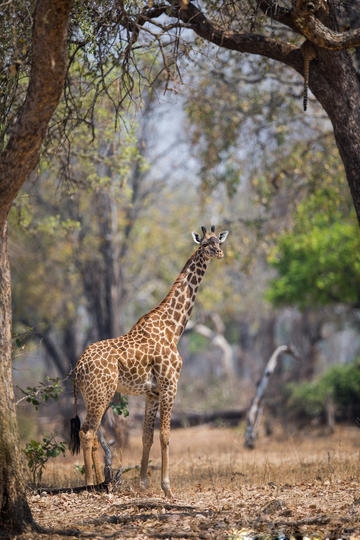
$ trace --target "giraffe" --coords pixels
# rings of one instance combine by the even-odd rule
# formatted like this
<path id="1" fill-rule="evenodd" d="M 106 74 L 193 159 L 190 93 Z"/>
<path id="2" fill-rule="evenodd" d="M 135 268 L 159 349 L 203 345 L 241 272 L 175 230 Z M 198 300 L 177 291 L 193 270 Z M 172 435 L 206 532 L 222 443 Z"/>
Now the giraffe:
<path id="1" fill-rule="evenodd" d="M 92 483 L 92 464 L 97 484 L 101 482 L 102 474 L 98 451 L 99 439 L 103 441 L 100 424 L 114 394 L 117 391 L 125 395 L 145 395 L 145 411 L 142 442 L 143 447 L 140 471 L 140 487 L 146 488 L 149 455 L 152 444 L 155 420 L 160 407 L 161 474 L 161 485 L 166 497 L 172 498 L 169 475 L 169 441 L 171 414 L 176 392 L 178 379 L 182 365 L 182 359 L 176 347 L 190 317 L 199 285 L 212 258 L 222 258 L 224 254 L 221 245 L 227 239 L 228 231 L 224 231 L 216 235 L 214 225 L 209 232 L 202 226 L 202 236 L 195 232 L 192 233 L 194 241 L 198 246 L 186 263 L 167 295 L 158 306 L 144 316 L 123 336 L 93 343 L 83 353 L 79 359 L 74 372 L 74 417 L 71 421 L 71 442 L 70 447 L 73 453 L 78 453 L 82 446 L 85 468 L 85 480 L 87 485 Z M 78 390 L 80 390 L 86 407 L 86 417 L 82 428 L 77 413 Z M 105 479 L 109 478 L 109 467 L 111 471 L 111 454 L 105 443 Z"/>

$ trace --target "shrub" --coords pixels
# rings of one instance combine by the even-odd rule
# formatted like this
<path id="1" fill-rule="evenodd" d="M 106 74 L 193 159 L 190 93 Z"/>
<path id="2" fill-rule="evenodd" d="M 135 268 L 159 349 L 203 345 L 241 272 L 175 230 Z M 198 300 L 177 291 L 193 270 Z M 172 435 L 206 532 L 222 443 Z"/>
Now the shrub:
<path id="1" fill-rule="evenodd" d="M 289 413 L 297 420 L 303 419 L 308 420 L 316 418 L 324 421 L 326 412 L 326 402 L 330 395 L 335 406 L 335 412 L 337 420 L 344 421 L 353 421 L 360 416 L 360 361 L 358 360 L 350 364 L 342 365 L 334 365 L 324 372 L 320 377 L 313 381 L 289 385 L 287 405 Z"/>
<path id="2" fill-rule="evenodd" d="M 43 436 L 42 442 L 33 440 L 26 444 L 25 449 L 23 450 L 27 459 L 28 466 L 32 474 L 32 480 L 34 485 L 39 485 L 42 477 L 43 471 L 47 462 L 50 458 L 54 458 L 60 455 L 61 452 L 64 456 L 66 450 L 65 443 L 56 441 L 53 435 L 48 436 Z"/>

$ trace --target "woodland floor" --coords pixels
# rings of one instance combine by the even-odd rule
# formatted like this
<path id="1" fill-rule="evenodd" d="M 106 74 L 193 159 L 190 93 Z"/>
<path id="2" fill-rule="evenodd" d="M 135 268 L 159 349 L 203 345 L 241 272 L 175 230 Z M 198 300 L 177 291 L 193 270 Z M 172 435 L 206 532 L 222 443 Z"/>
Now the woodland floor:
<path id="1" fill-rule="evenodd" d="M 260 438 L 255 449 L 251 451 L 243 448 L 243 432 L 228 428 L 212 428 L 202 426 L 172 431 L 170 448 L 171 452 L 171 477 L 175 498 L 170 502 L 163 497 L 160 486 L 160 453 L 158 440 L 154 445 L 152 453 L 150 487 L 145 493 L 137 489 L 137 470 L 130 470 L 125 474 L 122 490 L 118 493 L 92 493 L 49 495 L 45 494 L 29 496 L 33 516 L 39 525 L 49 530 L 49 534 L 28 533 L 20 536 L 21 540 L 72 537 L 105 539 L 116 538 L 198 538 L 202 539 L 299 538 L 305 536 L 315 538 L 360 538 L 360 432 L 358 428 L 339 427 L 332 436 L 298 435 L 288 438 L 279 435 L 272 438 Z M 81 459 L 57 458 L 47 469 L 43 482 L 59 487 L 78 484 L 83 481 L 74 466 Z M 123 456 L 124 468 L 139 462 L 141 450 L 141 433 L 134 433 Z"/>

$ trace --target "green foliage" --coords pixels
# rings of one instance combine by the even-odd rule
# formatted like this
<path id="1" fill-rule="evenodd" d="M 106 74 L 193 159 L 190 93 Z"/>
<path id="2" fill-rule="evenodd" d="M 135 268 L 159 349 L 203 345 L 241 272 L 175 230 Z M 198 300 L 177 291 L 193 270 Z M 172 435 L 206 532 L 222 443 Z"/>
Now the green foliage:
<path id="1" fill-rule="evenodd" d="M 47 383 L 41 381 L 38 386 L 30 387 L 29 385 L 25 390 L 17 386 L 17 388 L 26 396 L 26 401 L 32 404 L 37 411 L 41 402 L 46 402 L 50 399 L 57 400 L 59 395 L 63 392 L 63 387 L 59 383 L 59 378 L 46 377 Z"/>
<path id="2" fill-rule="evenodd" d="M 138 144 L 134 108 L 125 112 L 121 130 L 115 131 L 108 103 L 100 98 L 94 116 L 94 128 L 95 142 L 91 143 L 91 135 L 84 126 L 78 126 L 73 133 L 72 148 L 77 157 L 67 164 L 74 184 L 55 185 L 63 162 L 67 158 L 65 149 L 57 158 L 43 158 L 40 164 L 41 173 L 38 184 L 28 186 L 11 211 L 12 241 L 21 246 L 13 260 L 14 292 L 13 296 L 15 328 L 17 332 L 26 324 L 34 328 L 33 339 L 48 338 L 51 331 L 56 327 L 57 340 L 69 343 L 68 335 L 79 320 L 79 311 L 95 313 L 94 302 L 106 306 L 107 292 L 102 289 L 108 282 L 106 275 L 114 275 L 113 280 L 119 279 L 116 269 L 112 270 L 109 263 L 112 251 L 116 251 L 116 264 L 120 266 L 120 254 L 124 254 L 135 213 L 134 206 L 135 200 L 133 183 L 134 169 L 144 172 L 147 166 Z M 90 339 L 101 339 L 110 335 L 96 335 L 96 329 Z M 88 328 L 81 328 L 84 334 L 88 333 Z M 106 321 L 106 315 L 99 320 Z M 121 272 L 125 269 L 122 263 Z"/>
<path id="3" fill-rule="evenodd" d="M 60 454 L 65 455 L 66 449 L 65 442 L 57 442 L 53 434 L 42 438 L 42 442 L 33 440 L 26 444 L 25 448 L 23 451 L 27 459 L 27 463 L 32 475 L 32 480 L 34 485 L 39 485 L 41 481 L 42 475 L 47 462 L 51 458 L 58 457 Z"/>
<path id="4" fill-rule="evenodd" d="M 352 421 L 360 416 L 360 361 L 358 360 L 350 364 L 342 365 L 335 365 L 331 367 L 321 376 L 317 380 L 310 382 L 305 382 L 299 385 L 291 384 L 288 389 L 289 390 L 288 407 L 291 414 L 298 419 L 309 419 L 317 417 L 324 417 L 326 409 L 326 403 L 329 396 L 333 400 L 336 411 L 336 415 L 339 420 L 347 420 Z"/>
<path id="5" fill-rule="evenodd" d="M 47 384 L 41 381 L 38 386 L 27 386 L 25 390 L 19 386 L 16 387 L 26 396 L 27 396 L 25 401 L 34 405 L 36 411 L 38 410 L 40 403 L 43 402 L 49 401 L 49 399 L 58 399 L 59 395 L 63 391 L 63 387 L 59 383 L 59 377 L 46 377 Z"/>
<path id="6" fill-rule="evenodd" d="M 291 232 L 286 232 L 279 237 L 276 247 L 269 259 L 270 264 L 277 272 L 278 276 L 272 281 L 265 297 L 274 305 L 295 305 L 302 308 L 338 303 L 357 305 L 360 300 L 360 240 L 357 223 L 354 215 L 344 203 L 339 200 L 339 185 L 318 189 L 299 206 L 295 218 L 295 223 Z"/>
<path id="7" fill-rule="evenodd" d="M 125 417 L 129 417 L 128 403 L 128 399 L 120 394 L 118 403 L 110 402 L 110 406 L 113 410 L 115 414 L 119 416 L 122 415 Z"/>
<path id="8" fill-rule="evenodd" d="M 326 387 L 318 381 L 312 381 L 310 382 L 305 382 L 299 385 L 295 383 L 290 384 L 288 388 L 290 395 L 288 401 L 288 407 L 290 414 L 294 416 L 296 419 L 311 418 L 322 416 L 325 412 L 326 397 L 327 397 Z"/>
<path id="9" fill-rule="evenodd" d="M 80 473 L 82 475 L 86 474 L 85 473 L 85 465 L 75 465 L 74 467 L 76 471 Z"/>

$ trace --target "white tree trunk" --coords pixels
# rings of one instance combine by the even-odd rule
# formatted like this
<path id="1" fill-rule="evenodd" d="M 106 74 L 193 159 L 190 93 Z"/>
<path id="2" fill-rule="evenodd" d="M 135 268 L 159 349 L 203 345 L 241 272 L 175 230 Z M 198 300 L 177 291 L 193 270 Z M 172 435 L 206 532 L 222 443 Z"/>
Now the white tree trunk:
<path id="1" fill-rule="evenodd" d="M 296 358 L 298 357 L 294 349 L 287 345 L 280 345 L 272 354 L 265 368 L 263 375 L 258 384 L 255 396 L 253 399 L 248 412 L 247 419 L 247 424 L 245 436 L 245 447 L 252 449 L 254 448 L 257 428 L 259 424 L 263 408 L 261 406 L 262 401 L 271 376 L 276 368 L 280 354 L 285 353 L 290 354 Z"/>

